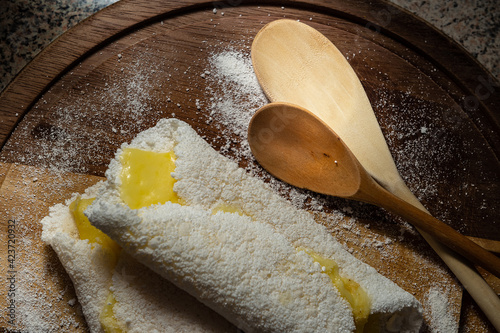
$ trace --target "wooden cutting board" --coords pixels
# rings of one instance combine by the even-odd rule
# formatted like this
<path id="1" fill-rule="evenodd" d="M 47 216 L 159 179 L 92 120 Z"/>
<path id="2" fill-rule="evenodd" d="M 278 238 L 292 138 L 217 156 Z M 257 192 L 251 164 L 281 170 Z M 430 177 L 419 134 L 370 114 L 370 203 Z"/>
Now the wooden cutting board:
<path id="1" fill-rule="evenodd" d="M 362 81 L 400 171 L 410 187 L 432 213 L 467 235 L 500 241 L 500 133 L 498 84 L 459 47 L 413 16 L 381 1 L 343 1 L 339 3 L 324 1 L 291 1 L 284 4 L 271 1 L 179 2 L 123 0 L 103 10 L 64 34 L 41 53 L 6 89 L 0 97 L 0 154 L 1 256 L 0 269 L 2 276 L 0 307 L 7 310 L 9 285 L 4 276 L 9 276 L 8 247 L 9 225 L 15 224 L 17 242 L 15 266 L 17 274 L 15 286 L 19 289 L 16 327 L 8 323 L 8 317 L 1 316 L 0 327 L 13 330 L 38 324 L 46 328 L 59 322 L 63 331 L 87 331 L 70 282 L 52 250 L 41 242 L 39 221 L 53 204 L 64 201 L 73 192 L 81 192 L 104 175 L 107 164 L 120 144 L 165 117 L 176 117 L 189 123 L 221 153 L 234 159 L 243 167 L 269 181 L 269 177 L 255 164 L 246 147 L 244 124 L 250 113 L 266 102 L 248 79 L 249 46 L 258 30 L 270 21 L 284 17 L 303 21 L 322 32 L 344 53 Z M 359 258 L 369 263 L 421 300 L 426 310 L 426 331 L 432 331 L 440 296 L 448 303 L 448 314 L 466 331 L 489 332 L 493 330 L 440 260 L 426 245 L 417 233 L 400 221 L 373 207 L 289 189 L 271 180 L 281 193 L 300 206 L 310 210 Z M 25 295 L 36 295 L 30 304 Z M 497 281 L 484 273 L 492 284 Z"/>

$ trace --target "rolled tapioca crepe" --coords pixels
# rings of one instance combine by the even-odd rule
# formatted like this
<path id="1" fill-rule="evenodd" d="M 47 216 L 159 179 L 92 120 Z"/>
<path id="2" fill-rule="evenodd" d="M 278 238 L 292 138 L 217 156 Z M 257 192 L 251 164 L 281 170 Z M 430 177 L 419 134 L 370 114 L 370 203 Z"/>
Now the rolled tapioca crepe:
<path id="1" fill-rule="evenodd" d="M 246 332 L 351 332 L 355 331 L 400 332 L 418 332 L 422 322 L 422 307 L 414 297 L 347 252 L 324 227 L 315 222 L 311 214 L 294 207 L 260 180 L 247 174 L 233 162 L 219 154 L 185 123 L 174 119 L 160 121 L 156 126 L 139 134 L 130 144 L 124 144 L 117 152 L 106 173 L 107 180 L 104 188 L 85 212 L 92 224 L 107 234 L 133 257 L 189 293 L 221 314 Z"/>
<path id="2" fill-rule="evenodd" d="M 91 226 L 83 213 L 84 208 L 91 202 L 102 183 L 89 188 L 82 196 L 76 194 L 64 204 L 58 204 L 50 208 L 50 215 L 42 220 L 42 239 L 55 250 L 63 266 L 72 280 L 88 326 L 92 333 L 101 332 L 111 333 L 126 332 L 159 332 L 163 333 L 194 332 L 205 333 L 236 332 L 236 328 L 220 316 L 177 287 L 135 260 L 104 234 Z"/>

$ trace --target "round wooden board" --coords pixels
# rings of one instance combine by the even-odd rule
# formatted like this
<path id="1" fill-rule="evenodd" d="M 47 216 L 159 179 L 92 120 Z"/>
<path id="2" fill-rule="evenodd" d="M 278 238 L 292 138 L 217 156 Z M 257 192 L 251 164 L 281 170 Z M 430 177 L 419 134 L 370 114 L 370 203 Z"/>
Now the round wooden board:
<path id="1" fill-rule="evenodd" d="M 178 2 L 123 0 L 103 10 L 64 34 L 40 54 L 7 88 L 0 97 L 0 140 L 3 144 L 0 157 L 5 166 L 16 164 L 15 170 L 47 169 L 102 177 L 108 163 L 122 142 L 130 141 L 137 133 L 152 126 L 161 118 L 176 117 L 189 123 L 217 150 L 268 181 L 297 204 L 311 210 L 354 254 L 415 295 L 426 305 L 430 290 L 439 290 L 450 299 L 450 311 L 458 320 L 461 304 L 461 287 L 417 234 L 396 219 L 373 207 L 289 189 L 273 180 L 256 165 L 249 152 L 245 138 L 245 125 L 252 113 L 265 102 L 260 92 L 242 85 L 241 71 L 229 69 L 233 65 L 249 65 L 250 46 L 256 33 L 268 22 L 285 17 L 306 22 L 327 36 L 347 58 L 361 79 L 401 173 L 410 187 L 432 213 L 467 235 L 500 240 L 500 140 L 498 84 L 460 48 L 416 18 L 383 2 L 344 1 L 340 4 L 324 1 L 239 1 L 219 2 L 185 1 Z M 462 326 L 475 325 L 475 331 L 493 331 L 481 314 L 470 315 L 468 305 L 462 313 Z M 23 204 L 15 209 L 7 201 L 2 223 L 13 218 L 24 220 L 39 218 L 43 213 L 32 214 L 27 209 L 20 214 Z M 2 186 L 3 195 L 23 196 L 22 189 Z M 66 190 L 59 188 L 62 202 L 75 187 Z M 427 313 L 426 330 L 430 328 L 432 315 Z M 45 259 L 55 265 L 54 255 Z"/>

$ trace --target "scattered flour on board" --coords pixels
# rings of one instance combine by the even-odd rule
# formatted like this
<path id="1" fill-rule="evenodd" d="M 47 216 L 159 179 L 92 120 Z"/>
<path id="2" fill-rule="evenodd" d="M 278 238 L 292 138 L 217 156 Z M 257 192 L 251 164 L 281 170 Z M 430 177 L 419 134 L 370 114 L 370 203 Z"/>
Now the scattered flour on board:
<path id="1" fill-rule="evenodd" d="M 74 332 L 81 328 L 80 324 L 75 318 L 73 313 L 66 307 L 61 313 L 59 305 L 68 302 L 68 297 L 71 293 L 71 287 L 68 279 L 58 274 L 54 274 L 57 268 L 50 264 L 54 259 L 53 255 L 40 240 L 40 230 L 36 220 L 32 220 L 31 216 L 38 216 L 40 209 L 40 203 L 45 197 L 37 194 L 39 190 L 57 193 L 65 186 L 72 186 L 69 182 L 61 179 L 61 183 L 49 187 L 44 184 L 46 175 L 39 174 L 37 169 L 27 169 L 21 174 L 19 179 L 9 181 L 8 186 L 17 189 L 10 192 L 5 192 L 0 199 L 14 203 L 7 213 L 15 222 L 15 259 L 11 264 L 14 271 L 15 294 L 10 299 L 15 301 L 15 331 L 32 333 L 37 332 Z M 70 306 L 77 312 L 81 309 L 78 303 L 74 303 Z"/>
<path id="2" fill-rule="evenodd" d="M 261 88 L 253 71 L 252 63 L 250 58 L 242 53 L 233 49 L 229 49 L 222 52 L 218 52 L 212 53 L 209 59 L 209 67 L 206 72 L 211 73 L 207 78 L 209 84 L 207 88 L 207 93 L 211 95 L 208 110 L 211 116 L 217 120 L 226 128 L 225 133 L 220 133 L 227 136 L 237 135 L 242 142 L 241 151 L 238 152 L 239 156 L 248 158 L 251 157 L 251 152 L 246 140 L 247 130 L 251 117 L 259 107 L 269 103 Z M 222 147 L 222 151 L 230 149 L 230 140 L 226 146 Z"/>
<path id="3" fill-rule="evenodd" d="M 450 307 L 448 299 L 448 291 L 442 290 L 438 287 L 435 287 L 428 290 L 425 296 L 424 307 L 430 319 L 430 327 L 433 332 L 437 333 L 454 332 L 458 332 L 458 324 L 454 318 L 450 313 Z"/>

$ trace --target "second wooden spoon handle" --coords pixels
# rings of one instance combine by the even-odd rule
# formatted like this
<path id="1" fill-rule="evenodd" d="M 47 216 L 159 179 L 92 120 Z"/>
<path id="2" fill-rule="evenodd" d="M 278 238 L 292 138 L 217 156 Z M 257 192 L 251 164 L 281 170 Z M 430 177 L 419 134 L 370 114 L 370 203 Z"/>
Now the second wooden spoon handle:
<path id="1" fill-rule="evenodd" d="M 474 242 L 488 251 L 498 254 L 500 254 L 500 241 L 493 240 L 489 239 L 467 236 L 467 238 L 468 238 Z"/>
<path id="2" fill-rule="evenodd" d="M 418 228 L 433 236 L 434 238 L 458 253 L 497 276 L 500 277 L 500 258 L 475 243 L 448 225 L 403 200 L 384 189 L 373 181 L 373 183 L 378 191 L 376 197 L 366 198 L 366 201 L 377 205 L 395 214 L 400 216 Z"/>
<path id="3" fill-rule="evenodd" d="M 417 229 L 428 243 L 434 250 L 462 284 L 498 332 L 500 332 L 500 299 L 495 291 L 485 280 L 470 261 L 466 259 L 432 237 L 428 234 L 417 228 Z M 430 214 L 405 184 L 401 178 L 393 187 L 390 192 L 409 203 L 422 210 Z M 487 247 L 479 243 L 477 244 L 491 252 L 500 253 L 500 246 L 492 252 L 491 242 L 487 242 Z"/>

